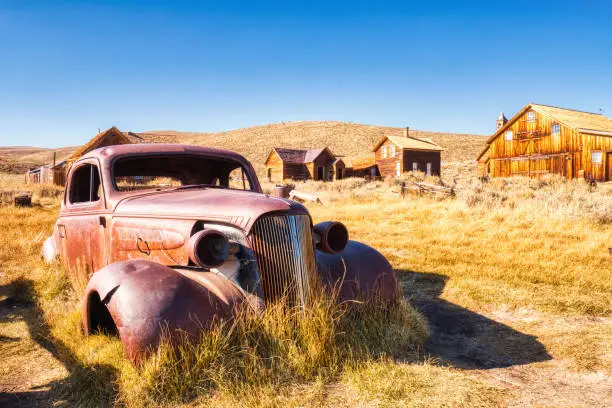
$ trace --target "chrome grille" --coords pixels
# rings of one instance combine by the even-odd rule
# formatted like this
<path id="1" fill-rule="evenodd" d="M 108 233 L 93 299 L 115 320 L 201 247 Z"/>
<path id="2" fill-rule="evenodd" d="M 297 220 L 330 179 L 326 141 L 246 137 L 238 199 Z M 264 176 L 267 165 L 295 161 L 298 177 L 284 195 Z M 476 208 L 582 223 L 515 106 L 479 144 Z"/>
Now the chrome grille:
<path id="1" fill-rule="evenodd" d="M 257 220 L 253 227 L 251 235 L 251 242 L 257 258 L 264 294 L 267 302 L 276 301 L 285 297 L 290 304 L 305 306 L 310 297 L 311 285 L 311 280 L 315 273 L 315 258 L 312 238 L 310 218 L 308 215 L 281 215 L 279 216 L 265 216 Z"/>

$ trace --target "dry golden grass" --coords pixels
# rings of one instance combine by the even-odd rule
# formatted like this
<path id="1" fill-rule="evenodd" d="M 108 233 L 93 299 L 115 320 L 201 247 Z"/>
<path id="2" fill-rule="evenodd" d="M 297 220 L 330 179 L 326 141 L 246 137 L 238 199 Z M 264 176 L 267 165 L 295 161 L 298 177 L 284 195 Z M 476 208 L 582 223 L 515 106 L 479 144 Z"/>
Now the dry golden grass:
<path id="1" fill-rule="evenodd" d="M 57 215 L 59 199 L 34 196 L 34 208 L 0 207 L 2 234 L 0 238 L 0 336 L 0 346 L 3 363 L 0 368 L 0 390 L 14 392 L 44 385 L 42 399 L 46 403 L 63 399 L 80 406 L 120 404 L 128 406 L 176 405 L 279 407 L 318 406 L 497 406 L 528 401 L 548 406 L 604 404 L 611 368 L 612 258 L 606 249 L 612 245 L 612 226 L 599 208 L 608 208 L 610 187 L 602 184 L 592 191 L 582 184 L 557 180 L 531 181 L 520 180 L 498 181 L 483 186 L 465 184 L 454 199 L 440 200 L 397 196 L 394 182 L 366 183 L 354 179 L 339 183 L 304 183 L 299 187 L 324 196 L 323 204 L 308 204 L 315 222 L 333 219 L 346 223 L 352 236 L 381 250 L 396 268 L 404 294 L 418 304 L 424 298 L 462 308 L 462 313 L 481 316 L 475 333 L 465 335 L 468 342 L 453 347 L 475 347 L 479 370 L 446 367 L 453 362 L 430 350 L 432 359 L 399 361 L 380 356 L 406 357 L 417 340 L 399 332 L 388 339 L 407 339 L 407 343 L 385 344 L 379 328 L 367 342 L 367 355 L 352 359 L 340 353 L 357 346 L 342 349 L 337 343 L 355 341 L 354 326 L 316 324 L 312 327 L 337 330 L 325 331 L 298 328 L 334 315 L 324 308 L 305 321 L 282 317 L 245 320 L 231 331 L 219 329 L 205 334 L 199 344 L 187 345 L 182 356 L 164 348 L 141 369 L 126 362 L 119 340 L 100 335 L 84 338 L 80 328 L 79 297 L 60 265 L 44 266 L 39 259 L 39 250 Z M 230 349 L 250 348 L 252 339 L 265 334 L 282 341 L 243 362 Z M 273 365 L 259 364 L 270 351 L 284 357 Z M 21 189 L 18 179 L 2 177 L 2 186 Z M 539 347 L 524 347 L 539 341 L 547 357 L 535 354 Z M 509 366 L 498 364 L 500 357 L 514 359 Z M 394 328 L 410 328 L 411 317 Z M 15 309 L 4 308 L 8 299 L 17 304 Z M 407 334 L 422 336 L 414 326 Z M 386 353 L 375 352 L 377 343 Z M 478 354 L 478 348 L 486 345 L 485 352 Z M 315 341 L 303 337 L 316 334 Z M 495 370 L 483 370 L 491 363 Z"/>
<path id="2" fill-rule="evenodd" d="M 54 149 L 31 147 L 0 147 L 0 173 L 5 173 L 22 174 L 30 168 L 46 164 L 52 163 L 54 151 L 56 154 L 56 162 L 66 159 L 75 149 L 74 147 L 62 147 Z"/>

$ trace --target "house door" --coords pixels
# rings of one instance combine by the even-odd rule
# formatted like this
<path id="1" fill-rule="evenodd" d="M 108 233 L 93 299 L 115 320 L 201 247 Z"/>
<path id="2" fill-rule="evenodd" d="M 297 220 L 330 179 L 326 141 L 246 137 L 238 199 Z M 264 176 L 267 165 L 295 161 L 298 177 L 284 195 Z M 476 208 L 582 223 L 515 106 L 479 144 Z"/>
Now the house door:
<path id="1" fill-rule="evenodd" d="M 268 168 L 267 173 L 267 177 L 268 181 L 271 181 L 272 179 L 272 168 Z"/>
<path id="2" fill-rule="evenodd" d="M 342 168 L 338 168 L 337 170 L 336 177 L 337 180 L 341 180 L 343 177 L 343 170 Z"/>
<path id="3" fill-rule="evenodd" d="M 398 160 L 398 162 L 396 162 L 396 177 L 400 177 L 401 175 L 401 164 Z"/>
<path id="4" fill-rule="evenodd" d="M 324 168 L 323 166 L 319 166 L 318 168 L 317 166 L 317 180 L 324 180 Z"/>
<path id="5" fill-rule="evenodd" d="M 607 170 L 608 168 L 607 175 L 607 179 L 608 181 L 612 181 L 612 152 L 609 152 L 607 155 L 607 161 L 606 159 L 607 165 Z"/>

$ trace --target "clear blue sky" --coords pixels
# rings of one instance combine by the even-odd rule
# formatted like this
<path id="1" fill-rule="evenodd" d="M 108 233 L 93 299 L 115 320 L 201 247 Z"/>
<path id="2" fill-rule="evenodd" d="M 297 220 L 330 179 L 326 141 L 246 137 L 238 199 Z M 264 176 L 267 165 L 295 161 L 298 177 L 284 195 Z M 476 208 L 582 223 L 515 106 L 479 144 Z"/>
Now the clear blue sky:
<path id="1" fill-rule="evenodd" d="M 604 0 L 558 1 L 405 2 L 361 1 L 199 1 L 105 1 L 101 2 L 0 0 L 0 145 L 33 145 L 49 147 L 81 144 L 101 129 L 115 125 L 124 130 L 171 129 L 189 131 L 219 131 L 273 122 L 305 120 L 335 120 L 432 130 L 490 134 L 501 109 L 509 116 L 530 101 L 604 113 L 612 118 L 612 2 Z"/>

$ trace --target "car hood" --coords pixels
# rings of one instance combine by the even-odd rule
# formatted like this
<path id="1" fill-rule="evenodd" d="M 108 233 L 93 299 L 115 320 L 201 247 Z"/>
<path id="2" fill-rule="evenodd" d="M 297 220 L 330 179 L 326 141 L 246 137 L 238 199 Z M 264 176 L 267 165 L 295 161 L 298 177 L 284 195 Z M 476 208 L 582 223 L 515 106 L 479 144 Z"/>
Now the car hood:
<path id="1" fill-rule="evenodd" d="M 114 214 L 121 216 L 129 216 L 163 218 L 192 219 L 205 221 L 220 222 L 234 225 L 248 232 L 254 223 L 261 215 L 272 212 L 308 213 L 305 207 L 298 203 L 290 200 L 268 196 L 264 194 L 246 191 L 211 188 L 161 191 L 134 196 L 123 199 L 115 207 Z"/>

